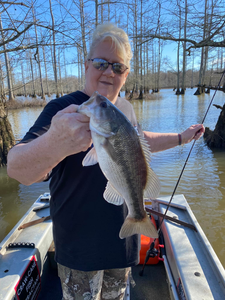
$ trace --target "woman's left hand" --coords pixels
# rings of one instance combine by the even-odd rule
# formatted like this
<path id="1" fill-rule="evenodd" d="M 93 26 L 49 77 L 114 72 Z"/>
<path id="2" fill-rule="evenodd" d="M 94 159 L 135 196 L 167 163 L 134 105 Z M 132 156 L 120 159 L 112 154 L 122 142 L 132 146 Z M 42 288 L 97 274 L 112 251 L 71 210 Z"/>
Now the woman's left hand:
<path id="1" fill-rule="evenodd" d="M 189 127 L 188 129 L 181 133 L 181 142 L 182 144 L 186 144 L 190 142 L 194 139 L 194 140 L 198 140 L 203 134 L 205 132 L 205 128 L 203 124 L 197 124 Z"/>

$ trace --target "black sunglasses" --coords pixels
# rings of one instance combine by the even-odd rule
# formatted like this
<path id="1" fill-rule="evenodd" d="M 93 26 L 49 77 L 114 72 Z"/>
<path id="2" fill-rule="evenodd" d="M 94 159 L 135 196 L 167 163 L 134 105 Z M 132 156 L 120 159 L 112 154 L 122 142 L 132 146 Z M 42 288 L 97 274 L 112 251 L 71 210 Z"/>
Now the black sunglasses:
<path id="1" fill-rule="evenodd" d="M 121 63 L 111 63 L 103 59 L 99 58 L 96 58 L 92 59 L 88 59 L 88 61 L 92 61 L 93 66 L 98 70 L 103 71 L 104 71 L 109 67 L 107 66 L 112 65 L 112 69 L 115 74 L 123 74 L 128 68 L 127 66 Z"/>

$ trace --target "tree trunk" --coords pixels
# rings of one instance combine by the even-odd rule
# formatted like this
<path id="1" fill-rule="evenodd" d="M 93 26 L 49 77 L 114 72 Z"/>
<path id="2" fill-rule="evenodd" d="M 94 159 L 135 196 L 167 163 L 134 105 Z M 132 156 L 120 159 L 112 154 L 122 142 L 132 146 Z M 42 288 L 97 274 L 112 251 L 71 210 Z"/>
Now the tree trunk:
<path id="1" fill-rule="evenodd" d="M 65 51 L 65 47 L 63 50 L 64 67 L 65 75 L 65 81 L 64 79 L 65 84 L 64 88 L 66 93 L 68 93 L 67 77 L 67 68 L 66 64 Z"/>
<path id="2" fill-rule="evenodd" d="M 194 94 L 195 95 L 199 95 L 204 92 L 205 92 L 204 85 L 205 78 L 206 61 L 208 54 L 208 52 L 207 47 L 202 47 L 201 52 L 201 61 L 199 75 L 199 82 L 197 90 Z M 207 34 L 207 29 L 208 23 L 207 18 L 208 0 L 205 0 L 205 4 L 204 19 L 203 37 L 203 41 L 206 38 Z"/>
<path id="3" fill-rule="evenodd" d="M 143 55 L 144 54 L 143 58 L 144 64 L 143 62 L 144 74 L 144 86 L 143 91 L 144 89 L 144 94 L 148 93 L 147 92 L 147 86 L 146 88 L 147 83 L 146 79 L 147 73 L 147 68 L 146 59 L 147 49 L 146 44 L 148 43 L 145 43 L 144 46 L 144 51 Z M 144 20 L 144 25 L 145 23 L 145 18 Z"/>
<path id="4" fill-rule="evenodd" d="M 180 41 L 178 41 L 177 56 L 177 88 L 176 95 L 180 95 L 180 68 L 179 64 L 180 52 Z M 179 7 L 178 5 L 179 9 L 179 40 L 181 37 L 181 13 L 180 0 L 179 2 Z"/>
<path id="5" fill-rule="evenodd" d="M 37 27 L 38 26 L 34 25 L 35 30 L 36 42 L 37 47 L 36 50 L 36 54 L 34 55 L 38 64 L 39 72 L 40 81 L 41 91 L 41 96 L 44 102 L 46 100 L 43 86 L 42 72 L 40 60 L 39 50 L 38 45 L 38 40 Z M 34 24 L 36 24 L 36 19 L 35 14 L 34 7 L 32 4 L 32 9 Z M 37 59 L 36 57 L 37 55 Z"/>
<path id="6" fill-rule="evenodd" d="M 0 103 L 0 167 L 5 166 L 7 163 L 7 156 L 8 152 L 10 149 L 15 143 L 15 141 L 10 123 L 9 124 L 8 118 L 5 111 L 4 107 L 2 103 Z"/>
<path id="7" fill-rule="evenodd" d="M 108 0 L 108 22 L 110 22 L 110 2 Z M 129 10 L 129 7 L 128 8 Z M 128 14 L 129 16 L 129 13 Z"/>
<path id="8" fill-rule="evenodd" d="M 84 53 L 80 53 L 81 71 L 81 79 L 82 83 L 81 87 L 83 88 L 85 83 L 85 78 L 84 65 L 85 60 L 86 62 L 87 56 L 87 50 L 86 41 L 85 36 L 86 38 L 85 27 L 85 20 L 84 5 L 84 1 L 82 0 L 80 0 L 80 17 L 81 23 L 82 41 L 82 52 Z M 103 10 L 103 5 L 101 5 L 101 13 Z M 102 17 L 103 19 L 103 14 Z"/>
<path id="9" fill-rule="evenodd" d="M 155 45 L 156 44 L 152 43 L 152 93 L 154 93 L 156 89 L 156 74 L 155 76 L 156 72 L 156 60 L 155 49 Z"/>
<path id="10" fill-rule="evenodd" d="M 161 50 L 160 39 L 158 42 L 158 64 L 157 68 L 158 66 L 157 70 L 158 68 L 157 72 L 157 76 L 156 87 L 156 91 L 159 92 L 159 88 L 160 84 L 159 81 L 160 83 L 160 78 L 161 62 Z"/>
<path id="11" fill-rule="evenodd" d="M 146 93 L 149 94 L 150 78 L 149 61 L 149 51 L 150 47 L 149 43 L 146 43 L 146 52 L 145 50 L 146 54 L 146 74 L 147 72 L 146 81 L 147 81 L 146 84 Z"/>
<path id="12" fill-rule="evenodd" d="M 35 84 L 34 77 L 33 64 L 31 54 L 30 52 L 30 64 L 31 70 L 32 80 L 32 84 L 33 90 L 31 96 L 34 98 L 36 98 Z"/>
<path id="13" fill-rule="evenodd" d="M 81 56 L 80 53 L 81 51 L 79 47 L 77 47 L 77 53 L 78 69 L 78 89 L 80 89 L 81 91 L 82 87 L 81 89 L 82 83 L 82 78 L 81 80 L 82 74 L 81 68 L 82 66 L 81 67 L 80 56 Z"/>
<path id="14" fill-rule="evenodd" d="M 138 29 L 137 16 L 137 1 L 135 0 L 134 7 L 134 31 L 133 29 L 134 35 L 134 75 L 135 73 L 134 80 L 135 80 L 134 84 L 135 88 L 134 92 L 136 93 L 138 91 L 139 85 L 138 79 L 139 69 L 138 52 L 138 44 L 137 33 Z"/>
<path id="15" fill-rule="evenodd" d="M 181 94 L 185 94 L 186 85 L 185 81 L 186 73 L 186 54 L 187 56 L 186 51 L 186 41 L 184 41 L 183 44 L 183 68 L 182 81 L 182 85 Z M 188 11 L 187 0 L 185 0 L 185 13 L 184 30 L 184 39 L 186 39 L 187 25 L 187 13 Z"/>
<path id="16" fill-rule="evenodd" d="M 49 88 L 48 79 L 47 66 L 45 52 L 45 47 L 44 46 L 42 47 L 43 53 L 44 63 L 45 67 L 45 71 L 46 81 L 47 93 L 48 97 L 50 97 L 50 93 Z"/>
<path id="17" fill-rule="evenodd" d="M 1 82 L 0 91 L 0 96 L 3 102 L 7 101 L 6 100 L 5 89 L 4 83 L 4 79 L 2 70 L 1 61 L 0 64 L 0 84 Z"/>
<path id="18" fill-rule="evenodd" d="M 104 0 L 101 0 L 101 24 L 105 23 L 104 22 Z"/>
<path id="19" fill-rule="evenodd" d="M 193 55 L 192 66 L 191 82 L 191 88 L 193 88 L 193 80 L 194 66 L 194 51 L 192 55 Z"/>
<path id="20" fill-rule="evenodd" d="M 210 148 L 215 148 L 224 149 L 225 151 L 225 103 L 222 108 L 222 110 L 219 117 L 214 131 L 211 131 L 207 126 L 204 134 L 204 138 L 207 144 Z"/>
<path id="21" fill-rule="evenodd" d="M 141 36 L 139 42 L 141 44 L 140 47 L 140 52 L 139 50 L 140 57 L 139 55 L 140 59 L 140 89 L 138 99 L 142 100 L 143 98 L 143 70 L 142 55 L 143 55 L 142 52 L 142 21 L 143 17 L 142 12 L 142 0 L 140 1 L 141 6 L 140 23 L 140 30 Z"/>
<path id="22" fill-rule="evenodd" d="M 48 78 L 47 65 L 45 52 L 45 48 L 46 47 L 42 46 L 43 55 L 45 70 L 45 77 L 47 92 L 48 97 L 50 97 L 50 93 L 49 89 Z M 43 40 L 43 36 L 41 31 L 41 36 Z"/>
<path id="23" fill-rule="evenodd" d="M 60 83 L 61 97 L 63 96 L 63 87 L 62 83 L 61 70 L 60 55 L 60 49 L 58 49 L 58 63 L 59 75 Z"/>
<path id="24" fill-rule="evenodd" d="M 156 87 L 156 91 L 154 92 L 159 92 L 160 80 L 161 63 L 161 42 L 159 38 L 158 43 L 158 57 L 157 72 Z M 159 8 L 158 25 L 159 36 L 161 33 L 161 25 L 160 21 L 161 17 L 161 3 L 160 1 L 158 2 Z"/>
<path id="25" fill-rule="evenodd" d="M 177 57 L 177 88 L 176 95 L 180 95 L 180 87 L 179 78 L 180 74 L 179 65 L 179 56 L 180 46 L 180 42 L 178 42 Z"/>
<path id="26" fill-rule="evenodd" d="M 128 35 L 129 29 L 129 6 L 127 6 L 128 11 L 127 12 L 126 27 L 126 31 Z M 124 87 L 125 91 L 125 97 L 129 94 L 128 83 L 128 82 L 126 79 Z M 108 23 L 110 19 L 110 14 L 109 1 L 108 3 Z M 130 72 L 131 70 L 131 64 L 130 66 Z"/>
<path id="27" fill-rule="evenodd" d="M 95 0 L 95 25 L 97 28 L 98 22 L 98 9 L 99 3 L 98 5 L 98 0 Z"/>
<path id="28" fill-rule="evenodd" d="M 56 89 L 56 98 L 59 98 L 59 93 L 58 80 L 57 69 L 56 52 L 56 48 L 55 35 L 55 31 L 54 16 L 52 11 L 51 0 L 49 0 L 49 4 L 50 10 L 52 21 L 52 27 L 53 43 L 53 64 L 54 74 Z"/>
<path id="29" fill-rule="evenodd" d="M 4 53 L 5 59 L 6 69 L 7 75 L 8 89 L 9 95 L 9 99 L 7 100 L 11 101 L 14 101 L 14 98 L 12 84 L 10 70 L 10 68 L 7 52 Z M 2 38 L 3 43 L 5 40 L 3 29 L 1 18 L 1 13 L 0 16 L 0 27 Z M 6 46 L 4 43 L 3 48 L 5 52 L 6 50 Z"/>
<path id="30" fill-rule="evenodd" d="M 24 75 L 23 63 L 21 63 L 21 66 L 22 80 L 24 88 L 24 96 L 27 97 L 27 93 L 25 80 Z"/>

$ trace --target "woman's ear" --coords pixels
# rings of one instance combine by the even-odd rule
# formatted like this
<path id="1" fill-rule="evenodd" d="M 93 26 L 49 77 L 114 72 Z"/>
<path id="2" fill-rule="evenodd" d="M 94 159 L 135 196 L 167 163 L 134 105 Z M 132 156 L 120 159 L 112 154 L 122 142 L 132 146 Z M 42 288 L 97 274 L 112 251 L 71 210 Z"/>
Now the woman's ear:
<path id="1" fill-rule="evenodd" d="M 88 61 L 85 61 L 84 65 L 85 63 L 85 74 L 88 69 L 89 65 Z"/>
<path id="2" fill-rule="evenodd" d="M 125 84 L 127 77 L 129 73 L 129 70 L 125 75 L 125 77 L 123 85 Z"/>

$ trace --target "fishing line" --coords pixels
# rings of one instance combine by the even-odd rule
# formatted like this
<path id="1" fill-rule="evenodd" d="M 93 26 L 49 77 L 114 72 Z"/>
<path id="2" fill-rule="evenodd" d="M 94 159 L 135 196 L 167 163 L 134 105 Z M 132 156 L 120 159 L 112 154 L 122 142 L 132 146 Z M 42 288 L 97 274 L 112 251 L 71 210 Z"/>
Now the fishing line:
<path id="1" fill-rule="evenodd" d="M 168 204 L 165 212 L 162 218 L 162 220 L 159 226 L 158 230 L 158 234 L 160 233 L 161 227 L 165 218 L 166 215 L 170 206 L 175 193 L 179 184 L 185 168 L 186 166 L 192 151 L 196 141 L 195 139 L 194 141 L 189 152 L 185 162 L 178 179 L 172 194 L 170 200 Z M 203 124 L 211 106 L 214 99 L 215 95 L 219 88 L 223 77 L 225 73 L 225 70 L 224 70 L 218 84 L 216 89 L 210 102 L 207 109 L 202 121 L 201 124 Z M 155 242 L 156 238 L 154 241 Z"/>

